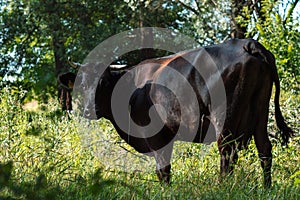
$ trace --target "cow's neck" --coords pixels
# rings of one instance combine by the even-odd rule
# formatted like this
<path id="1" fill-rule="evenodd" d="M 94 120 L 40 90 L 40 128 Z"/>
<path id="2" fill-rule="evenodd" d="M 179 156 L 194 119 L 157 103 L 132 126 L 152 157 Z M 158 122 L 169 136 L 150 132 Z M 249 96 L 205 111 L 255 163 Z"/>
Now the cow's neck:
<path id="1" fill-rule="evenodd" d="M 106 97 L 104 98 L 108 98 L 103 102 L 107 102 L 103 109 L 102 110 L 102 116 L 107 119 L 113 122 L 114 120 L 111 107 L 111 100 L 113 91 L 115 86 L 120 79 L 125 73 L 125 71 L 112 71 L 111 74 L 109 81 L 110 85 L 109 87 L 110 87 L 108 91 L 110 91 L 105 95 Z"/>

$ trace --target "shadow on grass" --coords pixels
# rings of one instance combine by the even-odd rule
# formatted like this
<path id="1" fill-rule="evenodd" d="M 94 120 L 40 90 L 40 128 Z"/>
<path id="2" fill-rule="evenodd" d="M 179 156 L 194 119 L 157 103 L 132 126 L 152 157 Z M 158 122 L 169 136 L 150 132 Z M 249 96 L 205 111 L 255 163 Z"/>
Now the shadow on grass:
<path id="1" fill-rule="evenodd" d="M 91 199 L 96 199 L 103 196 L 109 196 L 111 187 L 120 186 L 134 192 L 139 196 L 143 196 L 143 193 L 135 187 L 128 184 L 119 180 L 105 179 L 102 175 L 102 168 L 97 169 L 95 173 L 91 174 L 87 180 L 79 176 L 75 181 L 65 185 L 55 185 L 47 181 L 47 177 L 43 174 L 39 174 L 34 181 L 28 182 L 23 182 L 16 180 L 12 179 L 13 163 L 14 162 L 10 161 L 0 165 L 0 200 L 26 199 L 35 200 L 42 200 L 65 199 L 81 199 L 85 197 Z"/>

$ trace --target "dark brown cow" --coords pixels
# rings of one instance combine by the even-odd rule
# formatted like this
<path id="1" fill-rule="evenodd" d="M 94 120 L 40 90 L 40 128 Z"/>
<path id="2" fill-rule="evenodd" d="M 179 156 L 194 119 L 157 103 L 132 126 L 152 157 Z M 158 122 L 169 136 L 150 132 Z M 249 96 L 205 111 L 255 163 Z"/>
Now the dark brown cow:
<path id="1" fill-rule="evenodd" d="M 62 110 L 63 111 L 71 111 L 72 109 L 72 98 L 71 94 L 75 80 L 76 76 L 74 73 L 69 72 L 63 74 L 65 78 L 64 80 L 59 79 L 58 96 Z"/>
<path id="2" fill-rule="evenodd" d="M 96 88 L 95 99 L 85 99 L 84 116 L 88 118 L 99 118 L 104 117 L 110 120 L 121 137 L 139 152 L 154 156 L 157 164 L 157 172 L 159 179 L 166 182 L 170 182 L 170 172 L 171 168 L 170 161 L 174 140 L 181 140 L 197 142 L 204 142 L 209 132 L 213 132 L 213 135 L 217 135 L 217 141 L 221 159 L 221 175 L 231 173 L 238 158 L 237 151 L 246 146 L 253 136 L 258 150 L 264 177 L 264 185 L 268 188 L 271 184 L 272 147 L 268 137 L 267 128 L 269 105 L 273 82 L 276 86 L 275 97 L 275 116 L 277 124 L 282 134 L 283 143 L 287 143 L 293 131 L 285 124 L 279 105 L 280 86 L 274 56 L 259 43 L 251 39 L 234 39 L 221 44 L 182 52 L 166 57 L 155 59 L 147 60 L 130 69 L 118 70 L 106 69 L 100 78 Z M 163 125 L 153 136 L 149 129 L 138 128 L 127 130 L 117 120 L 114 111 L 113 99 L 118 82 L 124 78 L 129 73 L 131 74 L 125 80 L 126 85 L 131 85 L 118 91 L 118 99 L 124 99 L 130 87 L 135 89 L 131 96 L 129 103 L 129 109 L 125 106 L 118 108 L 127 110 L 136 124 L 142 127 L 152 124 Z M 81 67 L 82 71 L 77 76 L 79 87 L 89 85 L 88 71 L 93 71 L 90 67 L 97 68 L 99 64 L 87 64 Z M 217 89 L 220 82 L 224 85 L 225 99 L 213 99 L 212 94 L 222 90 Z M 148 110 L 155 105 L 160 105 L 166 110 L 162 113 L 157 106 L 156 111 L 151 118 Z M 187 85 L 189 85 L 193 92 L 189 94 Z M 223 104 L 226 111 L 219 111 Z M 83 93 L 89 94 L 88 89 L 84 89 Z M 183 76 L 187 82 L 180 81 Z M 213 100 L 217 103 L 213 109 Z M 221 123 L 222 114 L 225 120 Z M 61 75 L 62 80 L 67 78 Z M 217 70 L 211 70 L 215 66 Z M 212 124 L 214 128 L 210 130 Z M 205 75 L 206 71 L 210 72 Z"/>

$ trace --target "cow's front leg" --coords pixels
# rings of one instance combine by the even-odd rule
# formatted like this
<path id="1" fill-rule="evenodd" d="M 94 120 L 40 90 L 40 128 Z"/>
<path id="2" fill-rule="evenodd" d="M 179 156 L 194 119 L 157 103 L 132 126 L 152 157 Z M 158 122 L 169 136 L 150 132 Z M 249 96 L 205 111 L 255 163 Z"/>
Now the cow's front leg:
<path id="1" fill-rule="evenodd" d="M 159 150 L 155 151 L 154 150 L 154 155 L 156 162 L 156 173 L 158 177 L 161 182 L 170 183 L 171 175 L 171 166 L 170 162 L 173 148 L 173 143 L 171 142 L 166 146 Z"/>

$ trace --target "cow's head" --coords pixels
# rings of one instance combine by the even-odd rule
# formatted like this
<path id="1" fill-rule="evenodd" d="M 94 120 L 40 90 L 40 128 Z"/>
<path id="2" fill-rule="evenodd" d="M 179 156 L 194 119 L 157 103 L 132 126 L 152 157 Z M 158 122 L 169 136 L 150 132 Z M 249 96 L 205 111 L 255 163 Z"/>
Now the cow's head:
<path id="1" fill-rule="evenodd" d="M 76 74 L 75 74 L 71 72 L 67 72 L 67 73 L 60 74 L 58 77 L 59 83 L 67 89 L 71 90 L 72 89 L 73 89 L 76 77 Z"/>
<path id="2" fill-rule="evenodd" d="M 111 115 L 111 97 L 113 89 L 116 83 L 122 74 L 122 70 L 112 70 L 109 66 L 105 69 L 102 64 L 98 63 L 89 63 L 82 65 L 76 65 L 80 68 L 77 75 L 69 72 L 60 75 L 59 78 L 60 83 L 69 88 L 75 84 L 76 90 L 76 97 L 79 97 L 79 109 L 81 110 L 84 117 L 90 119 L 98 119 L 102 117 L 109 118 Z M 101 69 L 104 69 L 106 70 L 101 72 Z M 100 78 L 98 74 L 102 74 Z"/>

